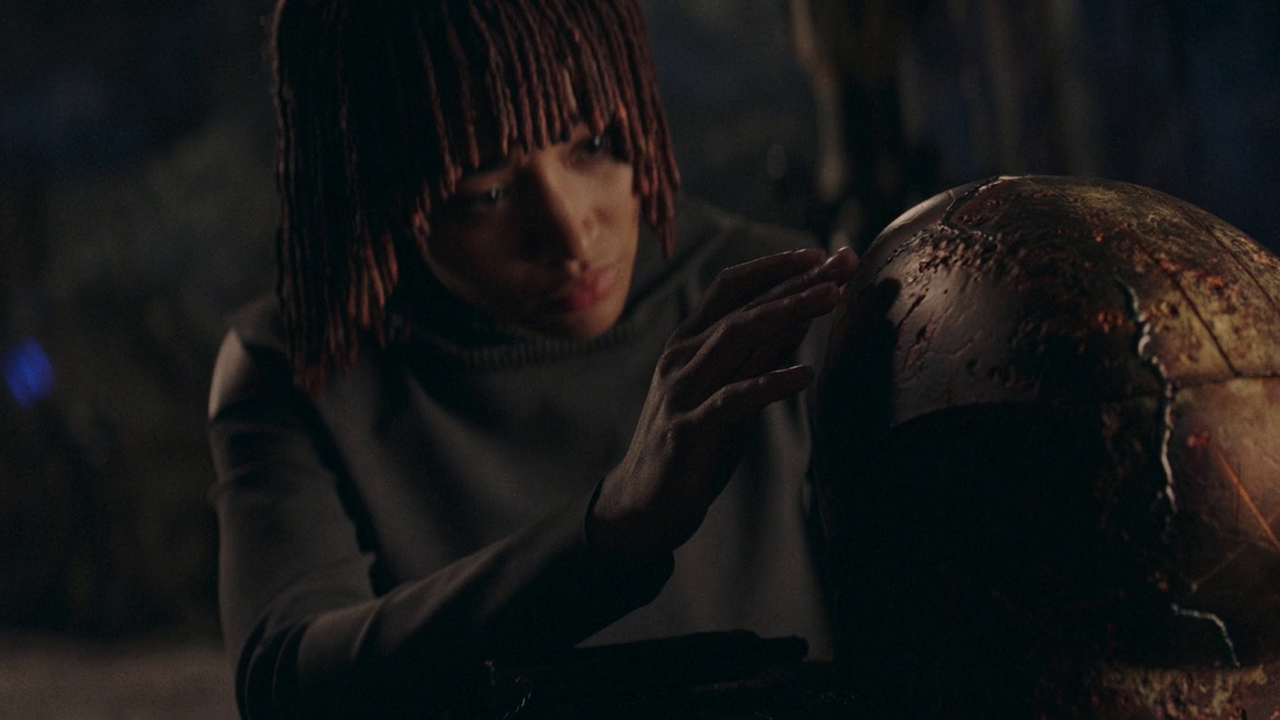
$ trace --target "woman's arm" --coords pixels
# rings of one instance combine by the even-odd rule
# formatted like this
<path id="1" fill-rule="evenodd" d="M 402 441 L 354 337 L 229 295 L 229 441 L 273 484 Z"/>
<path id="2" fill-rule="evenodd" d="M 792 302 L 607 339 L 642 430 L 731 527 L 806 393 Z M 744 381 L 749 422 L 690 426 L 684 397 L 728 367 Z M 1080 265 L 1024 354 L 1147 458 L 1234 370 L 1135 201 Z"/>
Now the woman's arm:
<path id="1" fill-rule="evenodd" d="M 672 551 L 692 535 L 742 456 L 740 425 L 773 401 L 802 390 L 811 373 L 787 366 L 812 319 L 829 311 L 855 263 L 847 254 L 823 264 L 820 251 L 799 251 L 749 263 L 721 273 L 691 317 L 676 332 L 659 361 L 640 422 L 624 461 L 600 484 L 598 499 L 585 496 L 523 529 L 428 576 L 376 597 L 370 579 L 371 557 L 364 551 L 338 456 L 309 398 L 295 387 L 283 352 L 247 345 L 232 332 L 221 351 L 211 397 L 210 437 L 219 480 L 212 493 L 221 528 L 220 598 L 226 642 L 237 661 L 236 686 L 242 714 L 249 718 L 303 715 L 308 717 L 419 714 L 483 681 L 483 660 L 522 659 L 571 646 L 655 597 L 672 570 Z"/>
<path id="2" fill-rule="evenodd" d="M 248 347 L 232 332 L 220 352 L 211 399 L 210 437 L 218 480 L 211 493 L 220 522 L 220 603 L 226 642 L 237 663 L 235 675 L 240 712 L 247 718 L 292 716 L 329 717 L 411 714 L 461 695 L 483 669 L 483 660 L 525 656 L 571 646 L 654 597 L 671 571 L 670 554 L 622 573 L 604 568 L 587 549 L 583 525 L 591 498 L 583 497 L 522 530 L 423 579 L 401 585 L 382 597 L 375 597 L 369 574 L 372 558 L 363 551 L 340 479 L 342 468 L 308 397 L 293 386 L 284 357 L 269 350 Z"/>

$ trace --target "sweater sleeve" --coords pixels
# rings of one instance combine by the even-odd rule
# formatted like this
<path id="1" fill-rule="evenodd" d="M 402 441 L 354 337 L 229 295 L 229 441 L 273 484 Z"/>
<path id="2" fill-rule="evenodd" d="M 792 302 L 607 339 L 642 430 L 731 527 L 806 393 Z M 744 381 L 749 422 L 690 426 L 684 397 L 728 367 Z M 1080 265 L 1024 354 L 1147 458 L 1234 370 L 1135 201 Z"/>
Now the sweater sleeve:
<path id="1" fill-rule="evenodd" d="M 655 597 L 672 571 L 671 555 L 625 572 L 600 565 L 587 546 L 583 525 L 593 497 L 582 497 L 499 541 L 428 575 L 376 596 L 369 572 L 377 549 L 359 535 L 339 460 L 309 398 L 293 386 L 287 362 L 277 351 L 249 346 L 232 330 L 221 349 L 211 391 L 209 436 L 218 480 L 210 492 L 220 524 L 219 597 L 225 640 L 233 661 L 238 706 L 244 718 L 418 716 L 480 690 L 485 660 L 522 660 L 569 647 Z"/>

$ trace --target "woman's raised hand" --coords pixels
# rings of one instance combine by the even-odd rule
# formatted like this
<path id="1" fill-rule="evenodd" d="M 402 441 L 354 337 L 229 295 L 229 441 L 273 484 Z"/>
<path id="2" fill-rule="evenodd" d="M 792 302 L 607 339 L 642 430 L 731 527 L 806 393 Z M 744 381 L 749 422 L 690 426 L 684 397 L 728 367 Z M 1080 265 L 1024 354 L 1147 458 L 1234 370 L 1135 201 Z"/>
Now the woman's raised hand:
<path id="1" fill-rule="evenodd" d="M 636 563 L 674 550 L 695 534 L 709 507 L 731 477 L 745 450 L 744 426 L 768 405 L 800 392 L 814 380 L 812 368 L 790 364 L 813 319 L 832 311 L 839 300 L 839 287 L 851 277 L 858 263 L 853 253 L 845 249 L 828 258 L 816 248 L 768 256 L 723 270 L 713 281 L 699 306 L 675 331 L 658 362 L 634 436 L 622 462 L 604 480 L 588 521 L 588 537 L 594 552 L 602 559 Z"/>

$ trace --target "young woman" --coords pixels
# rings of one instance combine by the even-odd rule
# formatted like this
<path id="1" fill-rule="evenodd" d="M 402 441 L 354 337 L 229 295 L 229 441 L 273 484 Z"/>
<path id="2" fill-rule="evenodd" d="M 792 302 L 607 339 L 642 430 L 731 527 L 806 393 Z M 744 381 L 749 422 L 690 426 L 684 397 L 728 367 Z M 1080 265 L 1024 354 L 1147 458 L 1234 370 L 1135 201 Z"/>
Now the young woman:
<path id="1" fill-rule="evenodd" d="M 415 715 L 446 701 L 484 660 L 523 661 L 572 646 L 736 628 L 808 638 L 815 654 L 826 649 L 826 624 L 806 545 L 807 388 L 816 351 L 806 337 L 811 321 L 829 312 L 856 262 L 847 252 L 827 258 L 803 237 L 756 226 L 692 202 L 676 201 L 677 180 L 639 8 L 632 0 L 280 0 L 272 29 L 280 130 L 279 184 L 282 202 L 277 293 L 238 314 L 220 352 L 210 395 L 210 438 L 219 479 L 211 492 L 221 528 L 220 594 L 225 637 L 234 662 L 238 700 L 244 717 Z"/>

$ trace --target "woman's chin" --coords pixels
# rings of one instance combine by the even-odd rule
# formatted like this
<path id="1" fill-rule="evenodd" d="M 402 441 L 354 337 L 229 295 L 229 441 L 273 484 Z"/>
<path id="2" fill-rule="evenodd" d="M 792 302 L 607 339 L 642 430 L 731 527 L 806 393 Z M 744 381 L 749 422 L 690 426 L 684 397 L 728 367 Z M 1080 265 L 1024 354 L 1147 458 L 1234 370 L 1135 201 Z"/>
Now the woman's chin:
<path id="1" fill-rule="evenodd" d="M 622 292 L 604 298 L 599 302 L 581 309 L 553 313 L 537 322 L 527 323 L 532 328 L 543 334 L 567 340 L 582 341 L 593 339 L 609 331 L 620 320 L 626 299 L 626 293 Z"/>

